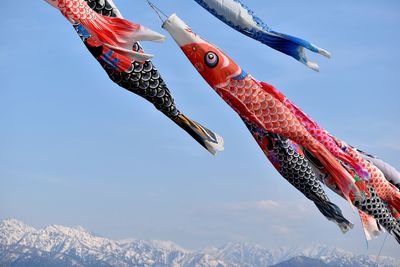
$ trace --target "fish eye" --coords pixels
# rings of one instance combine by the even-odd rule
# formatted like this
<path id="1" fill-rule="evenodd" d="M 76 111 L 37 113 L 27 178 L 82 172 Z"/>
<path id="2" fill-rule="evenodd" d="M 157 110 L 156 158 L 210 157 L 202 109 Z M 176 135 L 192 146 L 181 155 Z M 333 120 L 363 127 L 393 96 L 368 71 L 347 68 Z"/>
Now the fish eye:
<path id="1" fill-rule="evenodd" d="M 217 54 L 211 51 L 206 53 L 204 59 L 205 63 L 209 68 L 213 68 L 217 66 L 219 62 L 219 58 Z"/>

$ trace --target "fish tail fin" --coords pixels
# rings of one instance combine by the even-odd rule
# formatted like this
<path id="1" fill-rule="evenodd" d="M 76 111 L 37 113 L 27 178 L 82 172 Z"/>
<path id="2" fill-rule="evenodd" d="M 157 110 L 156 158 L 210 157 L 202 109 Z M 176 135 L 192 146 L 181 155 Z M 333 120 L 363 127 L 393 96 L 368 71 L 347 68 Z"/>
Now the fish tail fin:
<path id="1" fill-rule="evenodd" d="M 381 229 L 375 219 L 371 216 L 359 210 L 359 214 L 363 229 L 365 236 L 367 241 L 378 237 L 381 233 Z"/>
<path id="2" fill-rule="evenodd" d="M 136 24 L 121 18 L 103 16 L 103 15 L 95 14 L 95 19 L 90 19 L 82 20 L 82 24 L 91 35 L 96 37 L 104 44 L 110 48 L 119 51 L 134 60 L 138 60 L 148 59 L 153 56 L 136 52 L 132 50 L 134 43 L 142 40 L 159 41 L 165 40 L 164 36 L 145 27 L 139 24 Z"/>
<path id="3" fill-rule="evenodd" d="M 224 142 L 222 137 L 206 128 L 182 114 L 180 114 L 172 119 L 177 124 L 188 133 L 201 145 L 208 150 L 211 154 L 215 155 L 219 152 L 224 150 Z"/>
<path id="4" fill-rule="evenodd" d="M 331 202 L 327 201 L 314 201 L 314 203 L 318 209 L 327 219 L 336 223 L 339 227 L 343 234 L 347 232 L 354 227 L 354 225 L 344 217 L 341 210 L 338 206 Z"/>
<path id="5" fill-rule="evenodd" d="M 305 40 L 295 37 L 277 32 L 273 31 L 260 31 L 256 33 L 255 39 L 256 39 L 272 48 L 277 50 L 292 57 L 316 71 L 319 71 L 319 67 L 317 63 L 309 61 L 306 55 L 305 50 L 306 49 L 324 56 L 330 59 L 331 55 L 327 50 L 320 48 L 309 42 Z"/>
<path id="6" fill-rule="evenodd" d="M 351 197 L 355 198 L 361 201 L 365 199 L 365 195 L 360 190 L 357 186 L 352 176 L 343 167 L 337 160 L 323 145 L 316 141 L 314 146 L 309 150 L 321 163 L 329 172 L 345 198 L 351 205 L 353 208 Z M 352 196 L 349 195 L 352 193 Z"/>

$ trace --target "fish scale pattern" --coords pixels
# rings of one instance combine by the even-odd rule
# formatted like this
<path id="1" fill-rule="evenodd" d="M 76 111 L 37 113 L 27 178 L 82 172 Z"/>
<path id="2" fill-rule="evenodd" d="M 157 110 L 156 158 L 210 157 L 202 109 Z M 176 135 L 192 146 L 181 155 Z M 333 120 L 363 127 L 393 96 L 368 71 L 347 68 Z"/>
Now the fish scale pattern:
<path id="1" fill-rule="evenodd" d="M 132 92 L 144 98 L 150 102 L 160 111 L 170 117 L 176 117 L 179 113 L 176 107 L 174 100 L 159 73 L 150 60 L 143 63 L 133 62 L 131 70 L 128 72 L 119 72 L 114 70 L 107 64 L 103 63 L 102 66 L 105 69 L 111 80 L 127 90 Z M 137 46 L 136 49 L 140 49 L 138 44 Z"/>
<path id="2" fill-rule="evenodd" d="M 369 174 L 364 168 L 349 155 L 342 150 L 331 136 L 328 131 L 322 128 L 314 121 L 308 115 L 295 105 L 283 94 L 271 85 L 266 83 L 262 83 L 263 88 L 269 93 L 271 94 L 282 103 L 291 111 L 310 133 L 313 137 L 326 147 L 335 157 L 343 163 L 351 173 L 353 168 L 357 173 L 360 178 L 364 178 L 368 181 Z"/>
<path id="3" fill-rule="evenodd" d="M 90 44 L 92 36 L 81 23 L 74 26 L 78 34 L 89 50 L 106 72 L 111 80 L 123 88 L 142 97 L 154 105 L 156 109 L 163 113 L 187 133 L 202 146 L 213 155 L 224 149 L 224 142 L 222 137 L 181 113 L 177 108 L 171 93 L 157 69 L 150 60 L 128 62 L 123 69 L 115 68 L 114 60 L 119 58 L 109 59 L 110 55 L 104 52 L 105 47 L 95 47 Z M 105 16 L 122 18 L 120 13 L 111 0 L 85 0 L 90 8 L 99 14 Z M 140 53 L 145 53 L 140 44 L 137 42 L 132 44 L 132 51 Z"/>
<path id="4" fill-rule="evenodd" d="M 355 206 L 363 211 L 368 214 L 374 217 L 379 223 L 384 228 L 391 233 L 395 232 L 400 233 L 400 226 L 396 220 L 386 206 L 379 197 L 374 189 L 370 185 L 368 188 L 370 196 L 363 201 L 355 201 Z"/>
<path id="5" fill-rule="evenodd" d="M 278 135 L 261 130 L 253 124 L 245 120 L 243 120 L 245 124 L 254 137 L 261 148 L 267 157 L 282 176 L 293 186 L 309 199 L 313 201 L 322 214 L 329 220 L 335 222 L 344 233 L 354 226 L 343 215 L 339 207 L 332 203 L 326 194 L 320 182 L 316 176 L 310 163 L 307 159 L 298 145 L 287 139 L 283 138 Z"/>
<path id="6" fill-rule="evenodd" d="M 150 60 L 141 63 L 134 61 L 129 72 L 119 72 L 114 70 L 114 69 L 104 62 L 100 62 L 102 66 L 107 73 L 110 79 L 125 89 L 144 98 L 150 102 L 160 111 L 172 119 L 175 119 L 180 113 L 170 92 L 157 69 Z M 104 16 L 115 17 L 118 11 L 113 8 L 108 1 L 102 0 L 85 0 L 91 9 Z M 143 50 L 139 43 L 135 43 L 133 47 L 133 51 L 143 51 Z"/>
<path id="7" fill-rule="evenodd" d="M 268 131 L 289 139 L 313 152 L 330 172 L 348 201 L 350 201 L 350 192 L 357 198 L 363 198 L 363 195 L 357 187 L 353 178 L 324 146 L 313 137 L 302 124 L 288 108 L 271 94 L 267 92 L 263 85 L 250 75 L 248 75 L 244 78 L 240 79 L 232 78 L 228 78 L 225 83 L 218 85 L 214 88 L 221 97 L 239 114 L 247 120 L 257 123 L 259 127 Z"/>
<path id="8" fill-rule="evenodd" d="M 360 210 L 371 216 L 383 227 L 388 231 L 400 231 L 400 224 L 396 220 L 396 219 L 386 205 L 379 196 L 372 186 L 367 186 L 369 194 L 363 201 L 354 201 L 354 205 Z M 318 160 L 311 154 L 307 150 L 303 150 L 312 167 L 318 179 L 339 195 L 343 196 L 340 191 L 335 184 L 330 182 L 331 178 L 329 174 Z"/>
<path id="9" fill-rule="evenodd" d="M 295 187 L 303 192 L 304 190 L 309 196 L 316 194 L 320 198 L 326 201 L 329 201 L 320 184 L 314 176 L 310 166 L 308 165 L 308 161 L 301 155 L 297 153 L 290 144 L 288 140 L 280 140 L 279 142 L 282 146 L 275 146 L 273 150 L 277 157 L 280 162 L 292 162 L 291 166 L 281 165 L 281 172 L 284 177 L 288 177 L 291 182 Z"/>
<path id="10" fill-rule="evenodd" d="M 110 5 L 108 1 L 102 0 L 104 1 L 98 0 L 86 0 L 86 1 L 91 9 L 105 16 L 112 17 L 116 17 L 116 12 L 112 6 Z"/>
<path id="11" fill-rule="evenodd" d="M 84 0 L 58 0 L 58 7 L 63 15 L 76 21 L 81 20 L 93 20 L 97 19 L 96 13 L 86 5 Z"/>
<path id="12" fill-rule="evenodd" d="M 396 200 L 400 198 L 400 193 L 397 188 L 388 182 L 381 171 L 374 165 L 362 157 L 357 151 L 357 150 L 347 145 L 347 144 L 336 138 L 333 138 L 341 148 L 352 157 L 361 163 L 361 164 L 370 174 L 370 178 L 367 183 L 373 187 L 378 195 L 379 195 L 381 199 L 391 204 Z"/>
<path id="13" fill-rule="evenodd" d="M 286 180 L 305 195 L 309 199 L 315 200 L 316 196 L 325 202 L 330 200 L 324 191 L 319 181 L 316 177 L 307 159 L 301 154 L 291 146 L 291 142 L 280 137 L 278 135 L 259 130 L 255 125 L 245 121 L 246 126 L 255 138 L 272 163 Z"/>
<path id="14" fill-rule="evenodd" d="M 264 125 L 269 131 L 286 137 L 302 145 L 315 147 L 316 148 L 321 146 L 310 134 L 285 106 L 271 95 L 263 91 L 260 84 L 253 79 L 249 74 L 244 79 L 240 80 L 230 79 L 228 84 L 221 88 L 216 88 L 217 92 L 220 94 L 228 93 L 239 101 L 244 104 L 245 108 L 255 115 L 258 121 Z M 233 102 L 228 100 L 230 105 L 240 114 L 241 114 L 243 110 L 238 110 L 238 106 Z"/>

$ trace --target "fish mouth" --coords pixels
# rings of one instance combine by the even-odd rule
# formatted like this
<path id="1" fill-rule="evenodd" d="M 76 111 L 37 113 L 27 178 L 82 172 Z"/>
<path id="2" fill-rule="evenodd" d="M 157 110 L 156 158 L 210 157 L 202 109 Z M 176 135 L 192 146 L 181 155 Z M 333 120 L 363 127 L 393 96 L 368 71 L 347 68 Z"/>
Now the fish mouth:
<path id="1" fill-rule="evenodd" d="M 178 17 L 176 13 L 174 13 L 168 17 L 164 22 L 161 27 L 170 33 L 170 34 L 180 47 L 193 43 L 204 43 L 204 42 L 197 34 L 193 32 L 189 26 L 181 19 Z"/>

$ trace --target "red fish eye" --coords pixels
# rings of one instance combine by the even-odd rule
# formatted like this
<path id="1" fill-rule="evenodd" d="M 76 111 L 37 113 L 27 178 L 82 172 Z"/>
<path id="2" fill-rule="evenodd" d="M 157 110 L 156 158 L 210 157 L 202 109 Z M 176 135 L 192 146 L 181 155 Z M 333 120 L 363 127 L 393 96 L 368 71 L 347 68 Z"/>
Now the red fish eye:
<path id="1" fill-rule="evenodd" d="M 219 58 L 216 53 L 209 51 L 211 52 L 207 52 L 204 59 L 205 63 L 209 68 L 213 68 L 217 66 L 219 62 Z"/>

